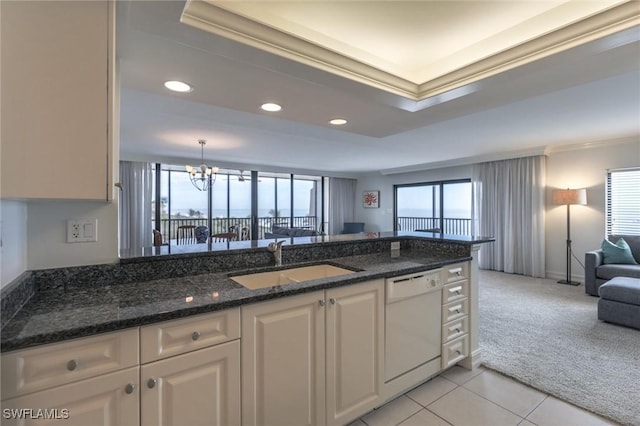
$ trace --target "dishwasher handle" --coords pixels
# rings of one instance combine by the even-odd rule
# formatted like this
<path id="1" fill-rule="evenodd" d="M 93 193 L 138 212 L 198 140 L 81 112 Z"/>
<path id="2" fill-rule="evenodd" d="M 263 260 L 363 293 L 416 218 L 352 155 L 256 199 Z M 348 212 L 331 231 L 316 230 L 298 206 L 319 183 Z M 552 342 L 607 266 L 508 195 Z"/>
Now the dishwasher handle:
<path id="1" fill-rule="evenodd" d="M 440 290 L 442 286 L 440 279 L 440 270 L 435 271 L 429 271 L 429 273 L 421 273 L 391 278 L 386 280 L 386 303 L 390 303 L 412 297 L 431 292 Z"/>

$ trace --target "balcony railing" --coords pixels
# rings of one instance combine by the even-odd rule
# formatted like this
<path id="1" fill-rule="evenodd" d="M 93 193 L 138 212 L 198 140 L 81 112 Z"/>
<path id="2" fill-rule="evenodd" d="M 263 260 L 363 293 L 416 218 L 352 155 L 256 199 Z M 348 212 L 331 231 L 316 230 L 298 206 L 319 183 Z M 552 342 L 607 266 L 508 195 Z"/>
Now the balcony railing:
<path id="1" fill-rule="evenodd" d="M 317 218 L 312 216 L 293 216 L 293 226 L 290 217 L 258 217 L 258 239 L 263 239 L 265 232 L 271 232 L 272 226 L 290 227 L 317 230 Z M 209 219 L 205 218 L 167 218 L 161 219 L 159 227 L 154 224 L 154 228 L 159 229 L 163 236 L 163 242 L 167 243 L 176 238 L 176 231 L 178 226 L 192 225 L 195 226 L 208 226 Z M 251 234 L 251 218 L 248 217 L 244 218 L 213 218 L 211 234 L 222 233 L 229 232 L 232 228 L 239 236 L 243 235 L 242 229 L 246 229 L 246 239 L 252 239 Z"/>
<path id="2" fill-rule="evenodd" d="M 400 230 L 411 231 L 420 230 L 434 232 L 441 232 L 445 234 L 456 235 L 471 235 L 471 219 L 455 218 L 446 218 L 442 219 L 442 226 L 440 218 L 412 217 L 398 217 L 397 229 Z"/>

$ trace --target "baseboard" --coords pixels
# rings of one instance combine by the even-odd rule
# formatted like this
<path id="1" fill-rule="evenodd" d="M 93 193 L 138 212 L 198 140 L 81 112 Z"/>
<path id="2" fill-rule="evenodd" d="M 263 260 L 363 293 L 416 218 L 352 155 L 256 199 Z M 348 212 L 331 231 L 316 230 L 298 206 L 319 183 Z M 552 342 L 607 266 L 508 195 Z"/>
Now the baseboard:
<path id="1" fill-rule="evenodd" d="M 479 347 L 478 349 L 472 352 L 471 355 L 456 364 L 460 366 L 469 370 L 472 370 L 479 367 L 482 361 L 481 350 Z"/>

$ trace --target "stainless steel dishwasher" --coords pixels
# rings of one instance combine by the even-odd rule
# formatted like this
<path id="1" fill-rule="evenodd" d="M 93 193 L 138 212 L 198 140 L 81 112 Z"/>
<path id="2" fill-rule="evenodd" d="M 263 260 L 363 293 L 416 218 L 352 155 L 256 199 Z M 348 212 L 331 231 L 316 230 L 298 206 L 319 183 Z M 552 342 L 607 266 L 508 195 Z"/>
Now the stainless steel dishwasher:
<path id="1" fill-rule="evenodd" d="M 418 273 L 386 279 L 385 366 L 385 382 L 388 382 L 440 356 L 441 352 L 441 295 L 442 283 L 440 277 L 441 269 Z"/>

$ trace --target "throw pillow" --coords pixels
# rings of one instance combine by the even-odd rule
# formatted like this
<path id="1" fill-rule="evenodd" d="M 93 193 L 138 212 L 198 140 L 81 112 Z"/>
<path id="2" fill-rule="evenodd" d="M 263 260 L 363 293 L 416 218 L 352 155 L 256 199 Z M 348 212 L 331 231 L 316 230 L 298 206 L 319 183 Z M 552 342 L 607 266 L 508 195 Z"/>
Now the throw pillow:
<path id="1" fill-rule="evenodd" d="M 605 239 L 603 241 L 601 247 L 604 255 L 603 262 L 605 264 L 637 264 L 633 256 L 629 245 L 623 238 L 619 238 L 615 244 Z"/>

